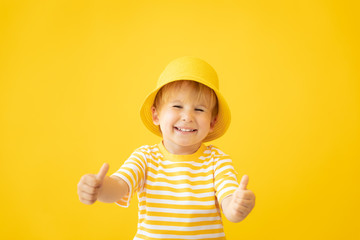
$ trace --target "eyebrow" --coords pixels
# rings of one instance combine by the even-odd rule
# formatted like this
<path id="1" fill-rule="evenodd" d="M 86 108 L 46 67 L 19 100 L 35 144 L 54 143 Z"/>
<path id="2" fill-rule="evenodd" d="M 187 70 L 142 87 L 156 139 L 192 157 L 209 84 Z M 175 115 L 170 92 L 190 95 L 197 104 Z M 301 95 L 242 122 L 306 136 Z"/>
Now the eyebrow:
<path id="1" fill-rule="evenodd" d="M 178 100 L 171 100 L 173 101 L 168 101 L 169 104 L 182 103 L 182 101 Z"/>
<path id="2" fill-rule="evenodd" d="M 194 107 L 196 107 L 199 108 L 197 107 L 203 108 L 207 108 L 205 109 L 209 108 L 209 106 L 200 104 L 201 105 L 197 105 Z"/>
<path id="3" fill-rule="evenodd" d="M 172 99 L 174 100 L 168 99 L 168 104 L 184 104 L 184 101 L 180 99 Z M 211 107 L 210 104 L 204 104 L 204 102 L 202 102 L 198 104 L 194 104 L 195 107 L 202 107 L 208 109 L 212 108 Z"/>

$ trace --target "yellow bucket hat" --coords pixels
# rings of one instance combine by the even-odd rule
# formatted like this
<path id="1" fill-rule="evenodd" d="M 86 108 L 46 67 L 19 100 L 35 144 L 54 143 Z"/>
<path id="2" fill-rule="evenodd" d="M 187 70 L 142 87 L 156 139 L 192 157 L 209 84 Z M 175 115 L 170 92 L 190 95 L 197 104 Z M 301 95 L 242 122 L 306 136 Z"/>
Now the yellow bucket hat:
<path id="1" fill-rule="evenodd" d="M 205 61 L 195 57 L 185 56 L 176 59 L 170 62 L 159 77 L 156 88 L 146 97 L 140 111 L 140 115 L 143 122 L 150 131 L 159 136 L 162 136 L 158 126 L 153 124 L 151 108 L 153 105 L 156 95 L 161 87 L 171 82 L 179 80 L 192 80 L 206 85 L 214 91 L 218 100 L 218 112 L 217 121 L 212 132 L 211 131 L 204 140 L 204 142 L 210 141 L 218 138 L 224 134 L 230 125 L 231 117 L 230 110 L 223 96 L 219 91 L 219 83 L 216 71 Z"/>

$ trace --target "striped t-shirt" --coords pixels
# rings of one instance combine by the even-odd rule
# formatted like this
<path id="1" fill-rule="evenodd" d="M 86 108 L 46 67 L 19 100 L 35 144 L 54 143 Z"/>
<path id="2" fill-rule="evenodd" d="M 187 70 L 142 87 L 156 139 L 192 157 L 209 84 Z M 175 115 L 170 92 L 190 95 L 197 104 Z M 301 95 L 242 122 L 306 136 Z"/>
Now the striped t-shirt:
<path id="1" fill-rule="evenodd" d="M 225 238 L 220 211 L 220 204 L 223 199 L 233 193 L 238 186 L 236 175 L 231 158 L 213 145 L 208 146 L 202 145 L 195 154 L 187 155 L 175 155 L 168 152 L 161 143 L 151 146 L 143 146 L 137 149 L 114 175 L 123 179 L 129 186 L 129 194 L 116 203 L 121 206 L 127 207 L 132 195 L 137 191 L 139 202 L 139 214 L 138 229 L 134 240 L 144 239 L 149 240 L 166 239 L 173 240 L 186 239 L 219 240 Z"/>

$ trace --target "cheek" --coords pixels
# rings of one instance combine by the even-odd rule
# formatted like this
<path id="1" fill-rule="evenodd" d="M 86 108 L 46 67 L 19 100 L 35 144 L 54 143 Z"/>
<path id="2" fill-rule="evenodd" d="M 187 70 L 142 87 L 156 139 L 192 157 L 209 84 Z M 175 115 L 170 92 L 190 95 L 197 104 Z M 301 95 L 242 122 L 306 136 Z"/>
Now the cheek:
<path id="1" fill-rule="evenodd" d="M 211 116 L 204 116 L 198 121 L 201 121 L 201 123 L 203 126 L 210 127 L 211 123 Z"/>
<path id="2" fill-rule="evenodd" d="M 167 124 L 165 125 L 172 124 L 174 123 L 172 122 L 176 120 L 176 115 L 170 112 L 164 112 L 160 117 L 160 122 L 163 124 Z"/>

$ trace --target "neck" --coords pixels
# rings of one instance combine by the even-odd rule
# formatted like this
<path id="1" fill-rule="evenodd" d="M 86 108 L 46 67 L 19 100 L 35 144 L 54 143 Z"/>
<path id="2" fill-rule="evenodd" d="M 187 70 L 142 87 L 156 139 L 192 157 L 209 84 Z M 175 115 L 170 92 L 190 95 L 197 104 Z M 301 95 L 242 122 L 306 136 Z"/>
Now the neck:
<path id="1" fill-rule="evenodd" d="M 200 147 L 202 143 L 196 144 L 198 145 L 185 146 L 181 146 L 170 144 L 165 141 L 163 141 L 163 144 L 165 148 L 169 153 L 177 155 L 190 155 L 196 152 Z"/>

